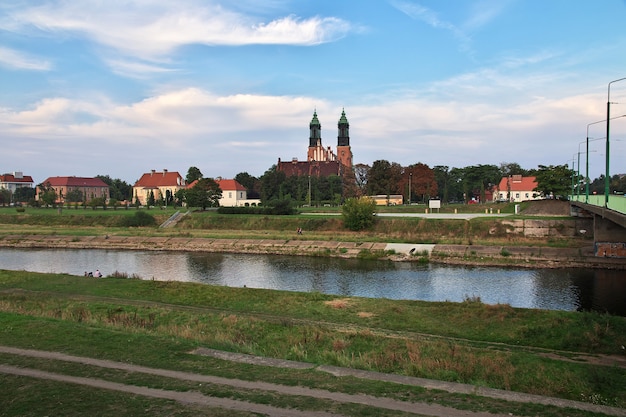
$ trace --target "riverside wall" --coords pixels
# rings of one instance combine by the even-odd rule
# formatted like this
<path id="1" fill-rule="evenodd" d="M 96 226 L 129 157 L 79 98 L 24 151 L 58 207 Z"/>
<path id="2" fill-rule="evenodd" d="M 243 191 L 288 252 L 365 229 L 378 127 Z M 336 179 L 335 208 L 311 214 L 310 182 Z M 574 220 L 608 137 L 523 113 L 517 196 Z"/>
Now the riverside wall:
<path id="1" fill-rule="evenodd" d="M 431 245 L 427 251 L 420 251 L 414 254 L 400 253 L 388 249 L 389 244 L 382 242 L 352 242 L 294 239 L 290 240 L 268 239 L 231 239 L 176 237 L 106 236 L 23 235 L 14 235 L 0 236 L 0 247 L 9 248 L 92 249 L 106 249 L 195 252 L 238 253 L 319 256 L 350 258 L 366 257 L 408 262 L 428 262 L 459 265 L 483 265 L 540 268 L 601 268 L 626 270 L 626 259 L 595 257 L 593 246 L 578 248 L 557 248 L 537 246 L 523 246 L 451 245 L 439 244 Z"/>

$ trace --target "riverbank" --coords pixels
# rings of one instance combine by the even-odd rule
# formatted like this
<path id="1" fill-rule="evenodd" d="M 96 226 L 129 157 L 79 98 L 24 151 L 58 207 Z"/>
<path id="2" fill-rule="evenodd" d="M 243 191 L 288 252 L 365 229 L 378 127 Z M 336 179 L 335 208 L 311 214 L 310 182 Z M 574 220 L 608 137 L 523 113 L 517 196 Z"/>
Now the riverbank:
<path id="1" fill-rule="evenodd" d="M 236 239 L 180 237 L 128 236 L 112 235 L 98 236 L 13 234 L 0 237 L 0 247 L 22 248 L 77 249 L 103 249 L 237 253 L 340 257 L 349 258 L 385 259 L 400 262 L 428 262 L 457 265 L 509 266 L 539 268 L 589 268 L 626 270 L 626 260 L 617 258 L 602 258 L 593 256 L 593 247 L 559 248 L 540 246 L 497 246 L 475 245 L 425 244 L 399 244 L 379 242 L 356 242 L 295 239 Z"/>
<path id="2" fill-rule="evenodd" d="M 180 392 L 182 402 L 191 393 L 268 405 L 312 415 L 319 411 L 348 416 L 377 415 L 386 416 L 407 415 L 377 404 L 384 398 L 414 406 L 410 412 L 428 415 L 469 415 L 469 411 L 499 415 L 550 417 L 554 416 L 625 415 L 624 370 L 625 319 L 596 313 L 518 309 L 505 305 L 488 305 L 472 299 L 459 303 L 341 297 L 314 292 L 300 293 L 168 281 L 104 278 L 0 270 L 0 326 L 2 333 L 0 384 L 12 390 L 0 394 L 6 416 L 22 415 L 25 408 L 43 416 L 53 413 L 60 397 L 67 415 L 160 415 L 156 398 L 137 409 L 132 399 L 116 391 L 114 399 L 106 397 L 111 383 L 137 395 L 139 387 Z M 345 395 L 366 395 L 371 400 L 360 405 L 323 395 L 321 389 Z M 451 409 L 441 414 L 421 412 L 424 402 L 464 410 L 464 414 Z M 184 415 L 234 415 L 202 409 Z M 193 382 L 175 378 L 173 371 L 193 373 Z M 292 387 L 299 392 L 290 392 L 269 383 Z M 381 378 L 371 381 L 367 376 L 371 371 Z M 463 392 L 453 389 L 459 383 L 466 384 Z M 56 377 L 46 384 L 42 375 Z M 321 393 L 309 396 L 307 388 Z"/>

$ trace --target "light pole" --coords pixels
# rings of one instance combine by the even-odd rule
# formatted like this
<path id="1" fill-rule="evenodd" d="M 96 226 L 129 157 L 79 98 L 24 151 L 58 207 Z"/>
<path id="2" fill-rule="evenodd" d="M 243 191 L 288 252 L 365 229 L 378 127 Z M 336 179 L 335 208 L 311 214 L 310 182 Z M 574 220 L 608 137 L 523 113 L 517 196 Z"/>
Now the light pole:
<path id="1" fill-rule="evenodd" d="M 574 174 L 575 176 L 576 172 L 574 168 L 574 164 L 576 161 L 576 154 L 573 154 L 573 156 L 571 160 L 572 164 L 572 181 L 571 188 L 572 186 L 571 196 L 572 200 L 573 198 L 575 186 L 575 179 Z"/>
<path id="2" fill-rule="evenodd" d="M 608 208 L 610 176 L 609 164 L 610 164 L 610 113 L 610 90 L 611 84 L 621 81 L 626 80 L 626 77 L 615 80 L 608 83 L 607 94 L 607 109 L 606 132 L 606 158 L 605 189 L 605 207 Z"/>
<path id="3" fill-rule="evenodd" d="M 605 123 L 606 121 L 604 119 L 602 120 L 590 123 L 587 125 L 586 146 L 586 175 L 585 182 L 586 180 L 586 194 L 585 203 L 588 203 L 589 193 L 589 141 L 590 143 L 589 134 L 589 129 L 592 125 L 600 123 Z M 626 117 L 626 114 L 614 117 L 609 119 L 612 120 L 620 118 Z M 601 137 L 597 139 L 602 139 Z"/>
<path id="4" fill-rule="evenodd" d="M 409 173 L 409 191 L 408 189 L 409 200 L 408 204 L 411 205 L 411 187 L 412 173 Z"/>

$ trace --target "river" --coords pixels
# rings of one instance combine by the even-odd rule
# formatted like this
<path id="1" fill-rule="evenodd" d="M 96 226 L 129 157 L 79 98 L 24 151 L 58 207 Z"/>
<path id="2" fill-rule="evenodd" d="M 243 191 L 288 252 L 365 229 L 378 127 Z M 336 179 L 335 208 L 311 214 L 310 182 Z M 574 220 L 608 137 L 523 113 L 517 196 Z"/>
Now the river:
<path id="1" fill-rule="evenodd" d="M 13 249 L 1 248 L 0 253 L 0 269 L 63 273 L 78 275 L 98 269 L 106 276 L 117 271 L 145 279 L 186 281 L 235 287 L 246 287 L 306 292 L 314 291 L 329 294 L 378 298 L 460 302 L 467 298 L 478 297 L 486 304 L 504 303 L 514 307 L 572 311 L 591 310 L 626 316 L 626 278 L 623 271 L 572 269 L 536 269 L 480 267 L 465 267 L 399 262 L 293 256 L 237 254 L 106 250 Z"/>

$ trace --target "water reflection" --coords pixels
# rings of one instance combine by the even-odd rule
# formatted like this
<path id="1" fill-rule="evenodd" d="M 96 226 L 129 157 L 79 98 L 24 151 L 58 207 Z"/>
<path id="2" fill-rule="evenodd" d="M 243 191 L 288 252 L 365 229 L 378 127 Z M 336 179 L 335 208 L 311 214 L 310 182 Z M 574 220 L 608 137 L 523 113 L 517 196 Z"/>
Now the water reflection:
<path id="1" fill-rule="evenodd" d="M 460 267 L 343 259 L 237 254 L 222 254 L 100 250 L 44 250 L 0 249 L 0 269 L 60 272 L 81 275 L 86 271 L 100 270 L 106 275 L 116 271 L 137 275 L 145 279 L 186 281 L 238 287 L 248 287 L 307 292 L 314 291 L 331 294 L 377 298 L 425 300 L 430 301 L 462 301 L 469 297 L 479 297 L 483 302 L 491 304 L 502 303 L 517 307 L 562 310 L 596 310 L 626 316 L 626 304 L 623 299 L 626 292 L 626 279 L 622 271 L 592 270 L 540 270 L 503 268 Z"/>

